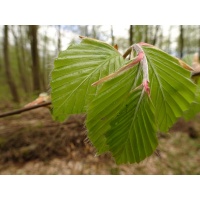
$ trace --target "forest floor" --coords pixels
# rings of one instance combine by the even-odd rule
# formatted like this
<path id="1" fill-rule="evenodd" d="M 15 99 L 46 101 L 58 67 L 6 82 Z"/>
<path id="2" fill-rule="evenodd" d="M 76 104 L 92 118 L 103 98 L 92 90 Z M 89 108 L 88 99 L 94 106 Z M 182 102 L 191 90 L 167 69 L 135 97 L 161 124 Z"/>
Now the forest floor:
<path id="1" fill-rule="evenodd" d="M 181 119 L 176 123 L 168 133 L 158 133 L 159 143 L 158 150 L 159 154 L 154 154 L 138 164 L 116 165 L 112 157 L 108 154 L 99 156 L 95 156 L 95 149 L 87 139 L 87 133 L 84 124 L 85 117 L 80 115 L 72 116 L 64 123 L 60 123 L 53 121 L 48 108 L 39 108 L 34 110 L 20 114 L 0 119 L 0 174 L 76 174 L 83 174 L 87 175 L 92 174 L 123 174 L 121 175 L 130 174 L 189 174 L 200 174 L 200 115 L 196 116 L 194 120 L 187 122 Z M 13 109 L 12 104 L 0 104 L 0 113 Z"/>

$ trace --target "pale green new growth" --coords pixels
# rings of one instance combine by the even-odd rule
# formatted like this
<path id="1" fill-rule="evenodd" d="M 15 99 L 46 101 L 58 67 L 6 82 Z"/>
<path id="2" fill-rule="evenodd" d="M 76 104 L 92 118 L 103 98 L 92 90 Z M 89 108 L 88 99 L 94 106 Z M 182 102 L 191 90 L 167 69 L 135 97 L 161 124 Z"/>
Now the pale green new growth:
<path id="1" fill-rule="evenodd" d="M 143 47 L 145 53 L 148 61 L 150 77 L 151 98 L 155 108 L 155 113 L 158 126 L 158 130 L 165 132 L 176 122 L 177 118 L 182 116 L 184 111 L 185 111 L 189 108 L 191 103 L 194 101 L 195 95 L 196 85 L 192 82 L 191 77 L 191 73 L 180 66 L 180 65 L 177 59 L 171 56 L 166 53 L 154 48 L 148 47 Z"/>
<path id="2" fill-rule="evenodd" d="M 92 83 L 109 74 L 116 71 L 118 69 L 124 64 L 124 60 L 118 51 L 113 47 L 103 42 L 94 39 L 84 38 L 80 44 L 73 45 L 69 47 L 66 51 L 61 52 L 58 57 L 55 61 L 55 67 L 52 73 L 52 77 L 51 86 L 52 90 L 51 94 L 53 106 L 53 114 L 58 120 L 63 121 L 68 114 L 73 114 L 82 113 L 86 112 L 86 106 L 95 96 L 98 90 L 98 87 L 91 87 Z"/>
<path id="3" fill-rule="evenodd" d="M 124 68 L 130 61 L 126 61 L 115 48 L 103 42 L 94 39 L 84 38 L 80 44 L 71 46 L 65 51 L 61 53 L 55 61 L 55 67 L 52 73 L 52 80 L 51 82 L 52 92 L 53 114 L 56 119 L 63 120 L 68 114 L 83 113 L 87 113 L 86 126 L 88 130 L 88 136 L 92 143 L 96 147 L 98 155 L 107 151 L 110 151 L 118 164 L 139 162 L 152 154 L 155 150 L 158 144 L 156 133 L 158 131 L 167 131 L 185 111 L 189 109 L 191 104 L 195 98 L 196 85 L 191 81 L 190 77 L 191 73 L 182 67 L 180 61 L 164 52 L 151 46 L 140 44 L 136 45 L 145 55 L 145 61 L 141 62 L 142 57 L 136 56 L 134 64 Z M 147 85 L 142 84 L 145 79 Z"/>

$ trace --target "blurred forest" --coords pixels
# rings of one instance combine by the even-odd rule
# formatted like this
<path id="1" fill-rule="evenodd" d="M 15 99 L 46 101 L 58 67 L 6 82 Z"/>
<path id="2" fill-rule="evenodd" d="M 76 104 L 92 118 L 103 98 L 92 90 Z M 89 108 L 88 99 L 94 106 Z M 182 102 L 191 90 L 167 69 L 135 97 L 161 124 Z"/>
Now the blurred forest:
<path id="1" fill-rule="evenodd" d="M 0 174 L 200 174 L 199 164 L 200 160 L 199 118 L 197 115 L 194 120 L 186 123 L 181 119 L 172 129 L 172 134 L 160 134 L 161 142 L 160 155 L 154 155 L 140 164 L 133 165 L 117 166 L 109 155 L 94 157 L 95 151 L 93 147 L 87 142 L 86 131 L 83 124 L 84 120 L 84 116 L 73 116 L 67 121 L 63 123 L 59 123 L 52 120 L 49 110 L 46 108 L 40 108 L 35 110 L 22 114 L 0 119 Z M 60 51 L 66 49 L 70 44 L 80 42 L 79 35 L 95 38 L 106 42 L 112 45 L 117 44 L 122 54 L 132 43 L 144 42 L 152 44 L 172 55 L 181 58 L 190 56 L 190 59 L 196 53 L 200 53 L 200 25 L 164 25 L 135 25 L 125 26 L 83 25 L 48 25 L 44 26 L 34 25 L 12 25 L 6 26 L 0 25 L 0 113 L 22 107 L 29 102 L 37 98 L 40 93 L 45 92 L 50 93 L 50 74 L 54 65 L 54 60 Z M 180 147 L 179 142 L 181 141 L 184 147 Z"/>
<path id="2" fill-rule="evenodd" d="M 66 49 L 71 43 L 75 43 L 80 41 L 78 36 L 81 35 L 90 37 L 105 41 L 113 45 L 118 44 L 120 52 L 124 52 L 132 43 L 144 42 L 152 44 L 165 51 L 173 55 L 181 58 L 186 55 L 199 52 L 200 40 L 200 26 L 172 26 L 150 25 L 131 25 L 126 27 L 122 27 L 120 32 L 120 27 L 112 26 L 97 26 L 85 25 L 79 26 L 75 25 L 61 26 L 39 26 L 35 25 L 27 26 L 18 26 L 0 26 L 0 41 L 1 47 L 0 52 L 0 95 L 1 93 L 0 100 L 12 100 L 19 103 L 24 100 L 26 101 L 30 97 L 43 91 L 49 91 L 49 87 L 50 73 L 53 67 L 54 60 L 60 51 Z"/>

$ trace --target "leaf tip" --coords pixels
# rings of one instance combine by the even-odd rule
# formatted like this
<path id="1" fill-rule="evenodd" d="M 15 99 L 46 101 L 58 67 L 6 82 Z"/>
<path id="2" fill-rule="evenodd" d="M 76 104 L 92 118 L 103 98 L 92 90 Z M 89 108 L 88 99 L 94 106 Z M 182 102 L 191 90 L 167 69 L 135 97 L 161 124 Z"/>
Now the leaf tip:
<path id="1" fill-rule="evenodd" d="M 189 70 L 190 71 L 194 71 L 192 67 L 191 67 L 186 63 L 182 60 L 177 58 L 180 65 L 185 69 Z"/>

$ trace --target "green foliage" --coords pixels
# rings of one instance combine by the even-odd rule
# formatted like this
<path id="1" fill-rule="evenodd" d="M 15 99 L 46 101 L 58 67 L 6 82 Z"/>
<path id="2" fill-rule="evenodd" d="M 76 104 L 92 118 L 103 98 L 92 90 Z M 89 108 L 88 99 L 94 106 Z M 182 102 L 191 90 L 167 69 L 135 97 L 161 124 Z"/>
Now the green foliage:
<path id="1" fill-rule="evenodd" d="M 156 117 L 158 125 L 159 130 L 165 132 L 176 122 L 177 118 L 182 116 L 183 112 L 189 108 L 190 104 L 194 101 L 195 91 L 196 87 L 190 79 L 190 72 L 185 70 L 184 68 L 180 67 L 179 61 L 175 58 L 157 49 L 147 47 L 143 47 L 148 60 L 150 75 L 150 80 L 151 96 L 153 103 L 155 107 Z"/>
<path id="2" fill-rule="evenodd" d="M 108 44 L 98 41 L 99 40 L 84 39 L 80 44 L 72 45 L 65 51 L 61 52 L 58 57 L 55 61 L 55 67 L 52 73 L 52 79 L 51 83 L 52 91 L 52 101 L 54 109 L 53 113 L 56 118 L 60 120 L 64 120 L 67 114 L 72 114 L 82 113 L 86 112 L 86 106 L 94 97 L 98 91 L 99 87 L 91 87 L 91 84 L 97 80 L 115 71 L 121 67 L 125 61 L 116 49 Z"/>
<path id="3" fill-rule="evenodd" d="M 190 78 L 190 72 L 184 69 L 180 63 L 179 60 L 152 46 L 141 44 L 132 47 L 139 53 L 137 57 L 127 62 L 118 52 L 115 48 L 103 42 L 85 37 L 80 44 L 70 46 L 66 51 L 61 52 L 55 62 L 55 67 L 52 73 L 52 80 L 51 82 L 52 92 L 53 114 L 55 118 L 62 121 L 70 114 L 81 113 L 87 113 L 86 126 L 88 130 L 88 137 L 96 148 L 98 154 L 110 151 L 118 164 L 139 162 L 152 154 L 155 150 L 158 144 L 156 133 L 158 131 L 167 131 L 185 111 L 189 109 L 195 97 L 196 86 Z M 143 56 L 139 57 L 140 52 Z"/>
<path id="4" fill-rule="evenodd" d="M 195 117 L 200 111 L 200 81 L 199 76 L 195 76 L 192 78 L 194 82 L 195 82 L 197 86 L 195 94 L 195 98 L 193 102 L 190 106 L 188 110 L 185 112 L 183 116 L 185 120 L 189 120 Z M 192 66 L 193 60 L 194 62 L 194 54 L 187 54 L 187 55 L 183 57 L 183 61 L 184 61 L 188 64 Z"/>
<path id="5" fill-rule="evenodd" d="M 188 110 L 187 109 L 183 116 L 185 120 L 189 120 L 195 117 L 200 111 L 200 79 L 198 78 L 196 82 L 198 83 L 196 83 L 197 85 L 196 91 L 195 95 L 196 94 L 193 102 L 190 106 Z"/>

